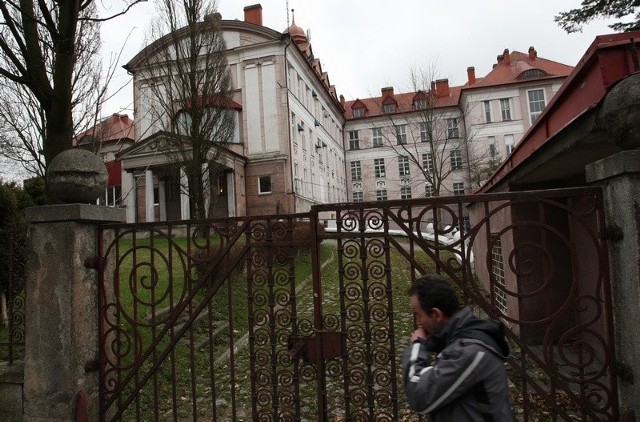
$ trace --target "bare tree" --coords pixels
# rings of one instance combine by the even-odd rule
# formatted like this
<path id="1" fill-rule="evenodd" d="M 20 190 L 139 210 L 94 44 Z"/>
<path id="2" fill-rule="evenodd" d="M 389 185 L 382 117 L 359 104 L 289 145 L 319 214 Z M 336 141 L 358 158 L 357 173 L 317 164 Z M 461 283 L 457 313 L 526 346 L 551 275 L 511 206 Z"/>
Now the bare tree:
<path id="1" fill-rule="evenodd" d="M 181 191 L 190 197 L 193 219 L 207 216 L 212 183 L 220 169 L 218 162 L 226 147 L 233 139 L 236 125 L 232 103 L 231 78 L 226 57 L 226 47 L 220 27 L 220 15 L 216 13 L 216 3 L 204 0 L 187 0 L 180 2 L 163 0 L 159 3 L 158 18 L 155 22 L 153 36 L 164 46 L 155 56 L 150 56 L 145 64 L 144 74 L 148 92 L 142 94 L 153 128 L 164 131 L 168 143 L 162 150 L 171 163 L 182 168 L 186 175 L 187 183 L 181 185 Z"/>
<path id="2" fill-rule="evenodd" d="M 445 80 L 436 81 L 435 76 L 437 67 L 434 61 L 423 68 L 411 70 L 411 83 L 414 94 L 413 112 L 404 114 L 384 113 L 387 121 L 378 128 L 386 145 L 392 148 L 398 156 L 408 161 L 421 172 L 422 178 L 410 177 L 413 185 L 422 185 L 426 182 L 431 189 L 427 196 L 439 196 L 453 193 L 452 187 L 445 183 L 454 171 L 464 171 L 468 185 L 479 186 L 495 169 L 500 158 L 495 154 L 492 158 L 488 149 L 478 145 L 472 145 L 474 135 L 463 126 L 472 112 L 472 106 L 462 106 L 458 104 L 443 104 L 443 95 L 437 91 Z"/>
<path id="3" fill-rule="evenodd" d="M 0 0 L 0 76 L 11 98 L 22 101 L 14 105 L 14 109 L 4 108 L 7 117 L 25 117 L 35 126 L 29 128 L 30 133 L 21 139 L 22 127 L 17 121 L 12 129 L 14 137 L 0 140 L 3 144 L 11 142 L 10 153 L 31 155 L 36 160 L 31 169 L 37 173 L 42 173 L 44 168 L 59 153 L 71 147 L 74 130 L 74 111 L 76 119 L 87 114 L 83 106 L 92 107 L 92 96 L 101 91 L 95 89 L 100 77 L 95 69 L 99 68 L 95 60 L 99 48 L 98 23 L 125 13 L 135 4 L 143 0 L 122 0 L 122 11 L 107 17 L 97 17 L 95 0 Z M 21 109 L 22 105 L 29 110 Z"/>

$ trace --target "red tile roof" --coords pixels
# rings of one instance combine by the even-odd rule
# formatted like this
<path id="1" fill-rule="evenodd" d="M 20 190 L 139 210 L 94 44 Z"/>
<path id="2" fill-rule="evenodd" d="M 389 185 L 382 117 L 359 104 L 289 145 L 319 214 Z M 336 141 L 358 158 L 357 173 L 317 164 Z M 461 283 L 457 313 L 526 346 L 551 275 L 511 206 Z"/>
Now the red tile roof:
<path id="1" fill-rule="evenodd" d="M 523 80 L 542 79 L 566 77 L 571 73 L 574 67 L 539 57 L 533 48 L 530 48 L 529 53 L 523 53 L 516 51 L 510 52 L 506 49 L 503 54 L 498 56 L 498 61 L 493 68 L 485 77 L 476 79 L 476 83 L 472 85 L 468 83 L 464 84 L 464 89 L 469 89 L 523 82 Z M 527 78 L 523 79 L 524 72 L 535 69 L 541 71 L 544 76 Z"/>
<path id="2" fill-rule="evenodd" d="M 128 115 L 113 114 L 113 115 L 101 121 L 97 125 L 90 129 L 77 135 L 74 140 L 75 144 L 97 140 L 102 142 L 115 141 L 122 139 L 129 139 L 133 141 L 135 139 L 134 124 L 133 120 L 128 117 Z"/>
<path id="3" fill-rule="evenodd" d="M 392 89 L 387 91 L 385 87 L 384 94 L 378 97 L 358 99 L 351 101 L 347 101 L 344 106 L 345 110 L 344 115 L 346 119 L 354 119 L 353 114 L 353 109 L 361 107 L 365 107 L 365 113 L 364 118 L 368 118 L 372 117 L 385 115 L 383 108 L 383 104 L 396 103 L 396 110 L 394 114 L 416 111 L 415 105 L 415 101 L 426 97 L 424 92 L 413 92 L 394 94 Z M 435 103 L 428 108 L 443 108 L 456 106 L 459 101 L 462 86 L 448 87 L 449 95 L 435 98 Z"/>

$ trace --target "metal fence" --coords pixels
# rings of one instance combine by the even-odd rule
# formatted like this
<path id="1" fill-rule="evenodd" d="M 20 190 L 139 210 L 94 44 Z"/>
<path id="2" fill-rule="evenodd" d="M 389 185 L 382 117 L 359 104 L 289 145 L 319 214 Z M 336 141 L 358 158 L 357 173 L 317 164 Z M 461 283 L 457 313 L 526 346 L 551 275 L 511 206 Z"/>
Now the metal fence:
<path id="1" fill-rule="evenodd" d="M 22 360 L 24 356 L 25 326 L 25 265 L 26 229 L 0 229 L 0 305 L 1 313 L 0 342 L 0 361 L 4 361 L 11 365 L 17 360 Z"/>
<path id="2" fill-rule="evenodd" d="M 480 314 L 504 320 L 514 353 L 508 362 L 513 409 L 519 420 L 618 420 L 617 383 L 610 366 L 615 355 L 603 209 L 600 190 L 591 188 L 318 206 L 309 213 L 199 221 L 104 226 L 100 233 L 101 412 L 103 420 L 134 420 L 407 421 L 420 419 L 404 404 L 399 359 L 414 324 L 405 290 L 420 273 L 435 272 L 445 275 L 459 288 L 462 299 Z"/>

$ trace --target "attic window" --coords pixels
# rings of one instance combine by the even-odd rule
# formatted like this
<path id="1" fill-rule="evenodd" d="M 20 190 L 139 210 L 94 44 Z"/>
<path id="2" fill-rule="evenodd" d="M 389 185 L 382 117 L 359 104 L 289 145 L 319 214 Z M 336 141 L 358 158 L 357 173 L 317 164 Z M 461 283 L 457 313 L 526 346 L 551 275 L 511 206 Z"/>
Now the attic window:
<path id="1" fill-rule="evenodd" d="M 530 69 L 525 71 L 520 74 L 519 79 L 524 79 L 537 78 L 546 76 L 546 73 L 539 69 Z"/>
<path id="2" fill-rule="evenodd" d="M 394 113 L 396 109 L 396 105 L 394 103 L 390 103 L 388 104 L 384 104 L 383 107 L 383 112 L 386 114 Z"/>
<path id="3" fill-rule="evenodd" d="M 427 107 L 427 103 L 426 99 L 422 98 L 423 99 L 416 99 L 414 103 L 414 106 L 416 110 L 425 110 Z"/>
<path id="4" fill-rule="evenodd" d="M 353 117 L 356 118 L 364 117 L 365 113 L 365 111 L 364 107 L 353 108 Z"/>

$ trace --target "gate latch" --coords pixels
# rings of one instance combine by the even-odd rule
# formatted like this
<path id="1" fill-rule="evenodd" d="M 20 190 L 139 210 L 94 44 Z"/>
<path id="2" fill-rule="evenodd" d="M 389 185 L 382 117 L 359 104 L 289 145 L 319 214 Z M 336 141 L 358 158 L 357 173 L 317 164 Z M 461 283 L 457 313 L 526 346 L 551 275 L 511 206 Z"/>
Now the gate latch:
<path id="1" fill-rule="evenodd" d="M 318 363 L 319 359 L 316 344 L 317 338 L 320 342 L 320 352 L 323 360 L 327 360 L 333 358 L 341 356 L 343 352 L 341 332 L 324 331 L 320 331 L 310 336 L 290 336 L 288 341 L 289 355 L 292 359 L 301 359 L 306 363 Z"/>

